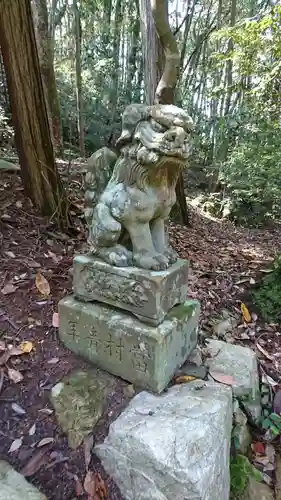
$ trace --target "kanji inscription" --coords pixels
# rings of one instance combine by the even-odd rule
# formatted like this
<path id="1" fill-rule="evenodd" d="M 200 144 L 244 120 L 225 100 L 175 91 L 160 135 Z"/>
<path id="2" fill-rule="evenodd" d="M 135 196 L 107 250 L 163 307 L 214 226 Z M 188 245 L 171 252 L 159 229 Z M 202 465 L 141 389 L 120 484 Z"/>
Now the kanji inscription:
<path id="1" fill-rule="evenodd" d="M 108 356 L 113 356 L 117 358 L 121 361 L 123 360 L 123 355 L 124 345 L 121 338 L 119 339 L 117 343 L 115 341 L 112 334 L 109 334 L 109 336 L 104 345 L 105 352 L 106 352 L 110 355 Z"/>
<path id="2" fill-rule="evenodd" d="M 140 343 L 139 345 L 135 345 L 131 348 L 130 352 L 131 352 L 133 356 L 132 361 L 134 369 L 143 373 L 147 373 L 148 364 L 149 360 L 153 359 L 152 358 L 149 349 L 148 345 L 144 343 Z"/>
<path id="3" fill-rule="evenodd" d="M 68 326 L 68 334 L 73 340 L 78 336 L 77 333 L 77 324 L 73 321 L 69 321 Z"/>
<path id="4" fill-rule="evenodd" d="M 99 355 L 100 349 L 102 346 L 102 342 L 99 337 L 98 333 L 95 327 L 96 326 L 91 326 L 90 330 L 89 335 L 87 338 L 87 339 L 89 342 L 89 346 L 97 355 L 98 353 Z"/>

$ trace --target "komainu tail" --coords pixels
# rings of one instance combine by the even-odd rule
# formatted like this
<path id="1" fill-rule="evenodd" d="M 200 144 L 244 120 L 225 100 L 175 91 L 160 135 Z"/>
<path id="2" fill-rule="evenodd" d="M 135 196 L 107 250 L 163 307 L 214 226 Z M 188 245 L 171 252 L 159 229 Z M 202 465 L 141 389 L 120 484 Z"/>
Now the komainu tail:
<path id="1" fill-rule="evenodd" d="M 92 219 L 93 211 L 101 195 L 109 181 L 113 171 L 114 165 L 117 159 L 116 154 L 107 147 L 103 147 L 95 152 L 88 160 L 88 167 L 85 179 L 85 218 L 88 225 L 90 225 Z"/>

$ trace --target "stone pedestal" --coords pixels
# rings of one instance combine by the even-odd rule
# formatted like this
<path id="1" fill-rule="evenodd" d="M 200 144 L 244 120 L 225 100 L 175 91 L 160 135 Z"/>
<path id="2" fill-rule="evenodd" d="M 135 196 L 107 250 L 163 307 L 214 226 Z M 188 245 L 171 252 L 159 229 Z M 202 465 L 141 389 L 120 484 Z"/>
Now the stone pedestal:
<path id="1" fill-rule="evenodd" d="M 60 325 L 59 330 L 60 338 L 68 348 L 103 369 L 141 387 L 160 393 L 167 385 L 177 369 L 184 363 L 196 346 L 198 336 L 199 302 L 194 300 L 187 300 L 188 263 L 180 259 L 166 271 L 155 272 L 136 268 L 117 268 L 91 256 L 81 255 L 74 258 L 73 275 L 73 295 L 62 299 L 59 304 Z"/>
<path id="2" fill-rule="evenodd" d="M 84 303 L 70 296 L 60 301 L 59 307 L 60 325 L 60 338 L 68 348 L 77 354 L 81 355 L 98 366 L 139 386 L 149 388 L 157 392 L 161 392 L 169 382 L 177 368 L 182 365 L 197 343 L 197 329 L 199 309 L 198 302 L 190 300 L 181 305 L 174 307 L 168 314 L 165 320 L 157 327 L 145 324 L 133 316 L 122 311 L 99 303 Z"/>
<path id="3" fill-rule="evenodd" d="M 85 301 L 97 301 L 111 305 L 130 312 L 146 323 L 157 326 L 163 321 L 167 313 L 172 307 L 185 301 L 187 296 L 188 264 L 185 260 L 179 260 L 167 270 L 158 272 L 132 267 L 122 268 L 114 267 L 95 257 L 84 255 L 79 255 L 74 258 L 73 269 L 73 291 L 76 298 Z"/>

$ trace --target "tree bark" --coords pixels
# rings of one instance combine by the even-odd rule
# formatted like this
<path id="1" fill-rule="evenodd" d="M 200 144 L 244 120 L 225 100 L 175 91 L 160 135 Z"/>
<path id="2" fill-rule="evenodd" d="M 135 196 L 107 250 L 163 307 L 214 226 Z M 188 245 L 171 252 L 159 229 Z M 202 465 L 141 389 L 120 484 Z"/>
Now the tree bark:
<path id="1" fill-rule="evenodd" d="M 132 100 L 133 83 L 136 72 L 136 66 L 137 54 L 139 46 L 140 24 L 139 11 L 138 6 L 138 2 L 136 6 L 137 7 L 136 11 L 135 16 L 131 16 L 130 21 L 130 25 L 132 25 L 131 41 L 127 64 L 127 74 L 126 95 L 127 101 L 129 104 Z"/>
<path id="2" fill-rule="evenodd" d="M 170 28 L 168 18 L 168 0 L 151 0 L 151 8 L 156 30 L 165 54 L 165 61 L 164 70 L 155 92 L 155 102 L 162 104 L 174 104 L 174 99 L 175 89 L 177 84 L 180 72 L 180 56 L 175 38 L 174 37 Z"/>
<path id="3" fill-rule="evenodd" d="M 34 30 L 30 0 L 14 0 L 10 2 L 0 1 L 0 42 L 11 104 L 13 122 L 15 129 L 15 139 L 21 167 L 21 175 L 26 193 L 42 215 L 54 216 L 61 225 L 67 220 L 68 210 L 62 186 L 55 163 L 41 75 Z"/>
<path id="4" fill-rule="evenodd" d="M 77 4 L 77 0 L 73 0 L 74 20 L 75 42 L 75 54 L 76 94 L 77 113 L 78 117 L 77 123 L 79 139 L 79 147 L 81 156 L 85 158 L 85 151 L 84 128 L 83 101 L 82 81 L 81 64 L 81 50 L 82 30 L 80 16 L 80 8 Z"/>
<path id="5" fill-rule="evenodd" d="M 155 102 L 162 104 L 174 104 L 175 96 L 175 91 L 180 72 L 180 57 L 175 39 L 170 28 L 168 18 L 168 4 L 167 0 L 151 0 L 151 10 L 159 39 L 158 44 L 162 45 L 164 52 L 164 64 L 161 69 L 161 77 L 155 91 Z M 187 225 L 189 224 L 188 212 L 186 198 L 184 190 L 184 184 L 183 175 L 181 172 L 176 187 L 176 193 L 177 201 L 171 212 L 171 218 L 177 222 Z"/>
<path id="6" fill-rule="evenodd" d="M 151 8 L 151 0 L 140 0 L 140 17 L 141 27 L 142 51 L 144 74 L 144 100 L 148 105 L 152 105 L 154 103 L 157 86 L 162 74 L 164 70 L 164 56 L 163 49 L 156 31 Z"/>
<path id="7" fill-rule="evenodd" d="M 46 0 L 34 0 L 34 11 L 35 31 L 39 55 L 40 67 L 42 76 L 44 91 L 46 98 L 47 109 L 50 123 L 51 133 L 54 145 L 57 151 L 62 152 L 62 137 L 60 111 L 60 106 L 57 89 L 53 60 L 52 41 L 50 37 L 50 31 L 48 25 L 48 13 Z"/>
<path id="8" fill-rule="evenodd" d="M 121 0 L 116 0 L 114 21 L 113 36 L 113 51 L 112 55 L 113 59 L 112 80 L 111 84 L 110 99 L 109 105 L 111 110 L 111 123 L 114 124 L 116 119 L 117 108 L 120 72 L 119 65 L 120 60 L 119 58 L 121 37 L 122 21 L 123 14 L 124 10 L 124 6 Z"/>

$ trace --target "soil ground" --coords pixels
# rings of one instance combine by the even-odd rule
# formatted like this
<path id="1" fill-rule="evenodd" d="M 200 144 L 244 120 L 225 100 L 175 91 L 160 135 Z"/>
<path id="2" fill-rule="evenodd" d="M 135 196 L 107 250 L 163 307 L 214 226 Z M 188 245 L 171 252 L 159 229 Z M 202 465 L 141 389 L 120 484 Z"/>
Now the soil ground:
<path id="1" fill-rule="evenodd" d="M 45 493 L 49 500 L 72 500 L 80 494 L 79 487 L 85 477 L 84 446 L 75 451 L 68 448 L 67 439 L 59 427 L 49 399 L 50 388 L 74 369 L 86 366 L 84 361 L 67 350 L 59 341 L 52 319 L 59 300 L 71 291 L 71 271 L 73 252 L 84 247 L 85 232 L 82 220 L 76 217 L 76 235 L 72 237 L 56 230 L 51 223 L 38 216 L 23 192 L 20 178 L 15 174 L 0 174 L 0 340 L 16 347 L 23 341 L 31 341 L 33 348 L 29 354 L 12 357 L 4 364 L 0 384 L 0 458 L 9 461 L 19 472 L 29 463 L 35 452 L 35 446 L 44 438 L 53 438 L 53 442 L 47 445 L 45 455 L 38 458 L 37 470 L 28 479 Z M 190 282 L 189 295 L 200 300 L 202 308 L 201 328 L 207 335 L 214 335 L 212 319 L 224 309 L 241 316 L 241 299 L 253 313 L 248 297 L 250 289 L 263 273 L 276 254 L 281 252 L 281 229 L 277 227 L 265 230 L 252 230 L 236 228 L 231 224 L 208 218 L 203 213 L 193 211 L 191 215 L 191 227 L 185 228 L 174 225 L 170 226 L 171 242 L 182 257 L 190 260 Z M 280 334 L 277 325 L 267 325 L 257 317 L 247 326 L 242 319 L 236 330 L 231 332 L 232 339 L 225 339 L 248 345 L 257 351 L 263 371 L 280 383 L 280 356 Z M 106 435 L 110 423 L 122 411 L 127 401 L 124 390 L 128 383 L 120 380 L 109 402 L 109 406 L 105 416 L 94 431 L 94 438 L 97 443 Z M 106 474 L 96 457 L 92 457 L 90 469 L 99 472 L 106 485 L 107 497 L 112 500 L 121 500 L 122 496 L 113 482 Z M 49 282 L 51 293 L 46 297 L 42 296 L 36 286 L 36 274 L 38 270 Z M 72 190 L 76 203 L 80 204 L 81 174 L 71 178 Z M 24 378 L 16 384 L 8 374 L 8 368 L 20 371 Z M 24 435 L 22 446 L 16 452 L 9 452 L 11 444 Z M 35 432 L 28 433 L 35 423 Z M 17 405 L 26 412 L 21 415 Z"/>

